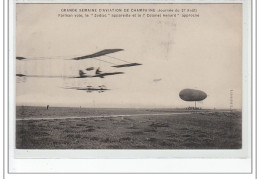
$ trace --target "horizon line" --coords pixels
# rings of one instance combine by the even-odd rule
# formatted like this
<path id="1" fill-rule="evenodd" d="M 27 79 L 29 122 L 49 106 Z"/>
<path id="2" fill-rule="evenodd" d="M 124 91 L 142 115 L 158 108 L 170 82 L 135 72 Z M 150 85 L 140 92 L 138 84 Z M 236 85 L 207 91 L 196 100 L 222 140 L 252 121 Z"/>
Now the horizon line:
<path id="1" fill-rule="evenodd" d="M 49 107 L 70 108 L 91 108 L 95 109 L 100 108 L 107 109 L 105 108 L 109 109 L 113 108 L 114 109 L 123 109 L 121 108 L 130 109 L 139 109 L 137 108 L 142 109 L 186 109 L 189 107 L 92 107 L 76 106 L 53 106 L 49 105 Z M 242 110 L 242 108 L 231 108 L 233 109 L 227 108 L 219 108 L 213 107 L 215 108 L 211 107 L 213 108 L 201 108 L 201 110 L 205 110 L 209 109 L 212 110 L 216 109 L 220 110 L 218 109 L 233 110 Z M 47 105 L 42 106 L 38 105 L 16 105 L 16 107 L 46 107 Z"/>

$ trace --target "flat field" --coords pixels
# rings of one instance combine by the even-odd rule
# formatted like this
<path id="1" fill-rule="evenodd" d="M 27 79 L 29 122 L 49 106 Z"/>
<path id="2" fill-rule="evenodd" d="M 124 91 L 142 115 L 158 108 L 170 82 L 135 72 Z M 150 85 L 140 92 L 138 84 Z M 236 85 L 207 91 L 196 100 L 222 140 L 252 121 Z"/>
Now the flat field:
<path id="1" fill-rule="evenodd" d="M 99 109 L 77 108 L 56 108 L 52 107 L 48 110 L 43 107 L 34 107 L 18 106 L 16 110 L 16 148 L 21 149 L 240 149 L 242 146 L 242 120 L 240 111 L 233 112 L 201 110 L 196 112 L 180 110 L 166 109 Z"/>

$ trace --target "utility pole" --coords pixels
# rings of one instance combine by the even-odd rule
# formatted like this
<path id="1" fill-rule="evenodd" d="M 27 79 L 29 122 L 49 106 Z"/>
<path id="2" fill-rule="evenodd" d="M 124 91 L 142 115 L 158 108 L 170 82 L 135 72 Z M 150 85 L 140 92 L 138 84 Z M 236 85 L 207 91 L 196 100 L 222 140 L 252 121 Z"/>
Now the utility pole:
<path id="1" fill-rule="evenodd" d="M 233 91 L 235 91 L 231 89 L 230 92 L 230 112 L 232 112 L 233 106 Z"/>

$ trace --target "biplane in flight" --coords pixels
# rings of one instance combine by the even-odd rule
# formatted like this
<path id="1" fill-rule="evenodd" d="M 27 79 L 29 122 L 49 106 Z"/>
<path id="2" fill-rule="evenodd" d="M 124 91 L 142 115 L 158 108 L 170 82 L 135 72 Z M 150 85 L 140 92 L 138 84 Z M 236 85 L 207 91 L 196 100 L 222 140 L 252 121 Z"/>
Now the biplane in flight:
<path id="1" fill-rule="evenodd" d="M 143 64 L 136 63 L 132 63 L 112 56 L 107 55 L 109 54 L 121 51 L 123 51 L 123 49 L 105 49 L 92 54 L 82 56 L 71 58 L 64 58 L 67 60 L 78 60 L 93 59 L 109 63 L 113 64 L 112 68 L 113 67 L 117 68 L 128 67 L 129 67 L 141 65 Z M 111 62 L 108 62 L 104 60 L 99 59 L 98 57 L 101 57 L 104 56 L 114 59 L 124 62 L 126 63 L 122 64 L 115 64 Z M 40 57 L 38 58 L 29 58 L 18 56 L 15 58 L 18 60 L 25 60 L 40 59 L 40 60 L 49 59 L 47 58 Z M 90 67 L 85 70 L 89 71 L 93 70 L 93 67 Z M 56 57 L 56 59 L 59 59 L 59 57 Z M 53 58 L 54 57 L 49 57 L 49 58 Z"/>
<path id="2" fill-rule="evenodd" d="M 103 85 L 96 87 L 89 86 L 81 88 L 82 87 L 66 87 L 63 89 L 69 89 L 80 90 L 85 91 L 89 93 L 96 91 L 96 92 L 100 93 L 104 92 L 108 90 L 111 90 L 109 89 L 108 89 Z"/>
<path id="3" fill-rule="evenodd" d="M 88 75 L 81 70 L 79 70 L 79 75 L 77 76 L 53 76 L 37 75 L 25 75 L 20 73 L 15 75 L 18 77 L 33 77 L 38 78 L 36 77 L 41 78 L 96 78 L 94 77 L 104 78 L 106 76 L 116 75 L 120 74 L 124 74 L 124 72 L 113 72 L 101 73 L 93 75 Z"/>
<path id="4" fill-rule="evenodd" d="M 132 63 L 115 57 L 109 56 L 107 55 L 109 54 L 121 51 L 123 51 L 123 49 L 105 49 L 92 54 L 82 56 L 71 58 L 62 58 L 60 59 L 71 60 L 78 60 L 93 59 L 98 60 L 103 62 L 112 64 L 113 66 L 110 67 L 117 68 L 129 67 L 141 65 L 143 64 L 136 63 Z M 125 74 L 122 72 L 106 72 L 102 73 L 98 67 L 94 75 L 87 75 L 83 70 L 79 70 L 79 76 L 49 76 L 31 75 L 27 75 L 19 73 L 20 74 L 16 74 L 17 77 L 40 77 L 45 78 L 43 77 L 50 78 L 94 78 L 96 77 L 103 78 L 106 76 L 116 75 L 121 74 Z M 40 57 L 38 58 L 29 58 L 18 56 L 17 55 L 16 59 L 21 61 L 34 60 L 38 60 L 51 59 L 51 57 L 47 58 Z M 121 64 L 118 64 L 114 63 L 98 58 L 104 56 L 106 56 L 112 59 L 115 59 L 125 63 Z M 94 67 L 90 67 L 85 69 L 87 70 L 85 71 L 91 71 L 95 69 Z M 60 58 L 56 57 L 54 58 L 58 59 Z"/>
<path id="5" fill-rule="evenodd" d="M 92 75 L 87 75 L 86 73 L 81 70 L 79 70 L 79 76 L 73 77 L 70 78 L 96 78 L 94 77 L 105 78 L 103 77 L 108 76 L 120 74 L 125 74 L 122 72 L 111 72 L 101 73 L 101 70 L 100 72 L 99 67 L 96 71 L 96 74 L 91 76 Z"/>

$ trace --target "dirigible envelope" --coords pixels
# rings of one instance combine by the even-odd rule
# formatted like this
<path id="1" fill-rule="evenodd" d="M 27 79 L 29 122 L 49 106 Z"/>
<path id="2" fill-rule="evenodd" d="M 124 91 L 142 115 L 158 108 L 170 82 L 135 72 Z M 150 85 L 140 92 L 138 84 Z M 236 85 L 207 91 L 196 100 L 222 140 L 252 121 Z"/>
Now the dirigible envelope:
<path id="1" fill-rule="evenodd" d="M 88 55 L 84 56 L 78 57 L 73 58 L 73 60 L 80 60 L 88 58 L 92 58 L 101 56 L 112 53 L 119 52 L 117 51 L 121 51 L 124 49 L 106 49 L 101 51 L 100 51 L 93 54 Z"/>
<path id="2" fill-rule="evenodd" d="M 185 101 L 200 101 L 204 100 L 207 96 L 208 95 L 204 92 L 200 90 L 190 89 L 183 89 L 179 94 L 180 98 Z"/>

